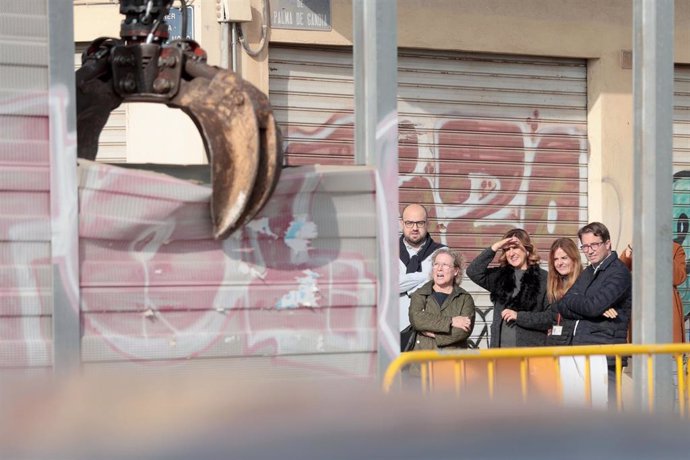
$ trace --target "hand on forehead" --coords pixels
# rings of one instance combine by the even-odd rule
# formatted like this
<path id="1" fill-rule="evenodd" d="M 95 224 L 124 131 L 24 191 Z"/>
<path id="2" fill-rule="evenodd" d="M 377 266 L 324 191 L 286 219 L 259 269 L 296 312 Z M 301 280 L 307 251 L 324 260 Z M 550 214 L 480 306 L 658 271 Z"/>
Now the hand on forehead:
<path id="1" fill-rule="evenodd" d="M 516 236 L 513 236 L 509 238 L 503 246 L 503 250 L 508 250 L 514 248 L 519 248 L 524 249 L 524 247 L 522 243 Z"/>

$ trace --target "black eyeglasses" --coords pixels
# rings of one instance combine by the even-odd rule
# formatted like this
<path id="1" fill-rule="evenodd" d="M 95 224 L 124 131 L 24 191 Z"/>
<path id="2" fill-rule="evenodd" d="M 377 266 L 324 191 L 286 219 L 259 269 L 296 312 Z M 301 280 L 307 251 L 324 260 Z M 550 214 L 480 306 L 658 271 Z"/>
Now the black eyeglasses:
<path id="1" fill-rule="evenodd" d="M 406 228 L 411 228 L 414 226 L 416 226 L 418 228 L 424 228 L 426 225 L 426 221 L 404 221 L 404 224 Z"/>
<path id="2" fill-rule="evenodd" d="M 580 248 L 583 252 L 587 252 L 591 249 L 595 251 L 596 251 L 605 243 L 603 242 L 596 242 L 594 243 L 581 245 Z"/>

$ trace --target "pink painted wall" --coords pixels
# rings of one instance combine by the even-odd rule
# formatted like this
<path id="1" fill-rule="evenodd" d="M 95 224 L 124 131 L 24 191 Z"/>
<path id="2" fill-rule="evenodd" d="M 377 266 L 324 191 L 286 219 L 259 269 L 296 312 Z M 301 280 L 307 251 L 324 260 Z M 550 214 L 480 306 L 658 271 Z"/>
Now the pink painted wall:
<path id="1" fill-rule="evenodd" d="M 22 367 L 44 369 L 52 364 L 52 320 L 53 304 L 52 299 L 49 154 L 48 99 L 46 89 L 36 88 L 30 91 L 19 91 L 0 99 L 0 370 Z"/>
<path id="2" fill-rule="evenodd" d="M 158 174 L 86 162 L 80 162 L 80 227 L 81 311 L 84 328 L 82 357 L 87 367 L 125 361 L 134 365 L 183 366 L 189 358 L 208 358 L 223 362 L 254 357 L 259 366 L 297 368 L 320 375 L 346 375 L 366 377 L 373 375 L 376 348 L 375 277 L 375 240 L 376 222 L 373 171 L 354 167 L 332 168 L 304 167 L 286 169 L 271 200 L 253 222 L 225 241 L 212 241 L 209 211 L 210 188 Z M 338 358 L 343 354 L 351 355 L 346 363 Z"/>

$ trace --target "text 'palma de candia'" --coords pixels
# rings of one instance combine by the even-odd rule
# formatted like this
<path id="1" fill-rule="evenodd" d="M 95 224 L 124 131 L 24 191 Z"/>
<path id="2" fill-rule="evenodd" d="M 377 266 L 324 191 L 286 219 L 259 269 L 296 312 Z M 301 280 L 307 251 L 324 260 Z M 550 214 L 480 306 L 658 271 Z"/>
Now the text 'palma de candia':
<path id="1" fill-rule="evenodd" d="M 283 10 L 278 10 L 273 12 L 272 19 L 272 24 L 277 25 L 309 26 L 314 27 L 325 27 L 328 25 L 325 14 L 314 13 L 310 11 L 306 13 L 300 12 L 295 12 Z"/>

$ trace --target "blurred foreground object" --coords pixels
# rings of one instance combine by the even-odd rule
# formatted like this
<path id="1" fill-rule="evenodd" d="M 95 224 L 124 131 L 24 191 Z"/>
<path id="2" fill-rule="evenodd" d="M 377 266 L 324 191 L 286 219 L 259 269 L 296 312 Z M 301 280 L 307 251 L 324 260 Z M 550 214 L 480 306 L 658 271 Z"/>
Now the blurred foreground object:
<path id="1" fill-rule="evenodd" d="M 427 397 L 406 393 L 385 396 L 376 390 L 374 382 L 340 384 L 334 381 L 318 386 L 304 382 L 270 383 L 260 375 L 244 375 L 241 380 L 226 378 L 216 374 L 146 379 L 140 376 L 104 376 L 89 380 L 75 380 L 64 385 L 3 391 L 0 418 L 0 447 L 4 458 L 43 459 L 200 459 L 332 459 L 373 458 L 500 459 L 511 458 L 552 459 L 557 448 L 559 459 L 605 458 L 610 459 L 685 459 L 690 426 L 675 419 L 633 414 L 623 416 L 607 412 L 556 408 L 547 404 L 519 406 L 503 401 L 493 405 L 480 398 L 464 404 L 446 397 Z"/>

